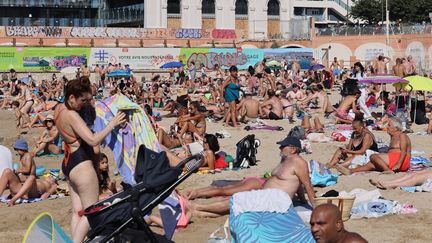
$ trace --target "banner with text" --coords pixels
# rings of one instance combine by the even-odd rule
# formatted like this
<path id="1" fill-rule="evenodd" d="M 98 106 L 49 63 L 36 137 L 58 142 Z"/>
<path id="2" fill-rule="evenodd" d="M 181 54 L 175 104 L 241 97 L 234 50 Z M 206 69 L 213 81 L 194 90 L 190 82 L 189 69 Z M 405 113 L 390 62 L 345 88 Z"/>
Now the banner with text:
<path id="1" fill-rule="evenodd" d="M 75 66 L 79 66 L 83 64 L 87 64 L 90 52 L 90 48 L 53 48 L 19 47 L 0 47 L 0 70 L 5 71 L 12 68 L 19 71 L 34 71 L 38 70 L 42 71 L 47 70 L 60 70 L 66 67 Z"/>

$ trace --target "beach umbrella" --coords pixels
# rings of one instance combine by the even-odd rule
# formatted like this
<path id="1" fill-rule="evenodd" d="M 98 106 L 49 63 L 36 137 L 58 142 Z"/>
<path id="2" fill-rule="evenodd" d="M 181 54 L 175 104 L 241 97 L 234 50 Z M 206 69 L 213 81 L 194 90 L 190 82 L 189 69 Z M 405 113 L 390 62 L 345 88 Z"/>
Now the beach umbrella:
<path id="1" fill-rule="evenodd" d="M 174 61 L 166 63 L 159 67 L 162 69 L 177 68 L 185 66 L 183 65 L 186 65 L 181 62 Z"/>
<path id="2" fill-rule="evenodd" d="M 310 65 L 309 70 L 314 70 L 314 71 L 322 69 L 326 68 L 325 67 L 325 66 L 321 64 L 316 64 L 311 66 Z"/>
<path id="3" fill-rule="evenodd" d="M 380 84 L 381 86 L 381 90 L 383 90 L 383 84 L 395 84 L 399 83 L 400 84 L 407 83 L 409 82 L 405 79 L 398 76 L 396 76 L 385 74 L 382 74 L 378 75 L 366 77 L 361 80 L 359 80 L 359 83 L 366 84 L 372 84 L 370 83 L 376 84 Z M 382 117 L 384 114 L 384 103 L 382 103 Z"/>
<path id="4" fill-rule="evenodd" d="M 279 66 L 279 68 L 282 64 L 279 62 L 275 60 L 271 60 L 273 61 L 266 62 L 266 66 L 271 67 Z"/>
<path id="5" fill-rule="evenodd" d="M 133 75 L 129 72 L 122 70 L 117 70 L 110 72 L 108 75 L 108 77 L 129 77 Z"/>
<path id="6" fill-rule="evenodd" d="M 393 85 L 397 88 L 402 88 L 406 90 L 423 91 L 432 91 L 432 79 L 426 77 L 415 75 L 417 76 L 413 76 L 405 77 L 405 79 L 409 82 L 407 83 L 399 83 Z"/>

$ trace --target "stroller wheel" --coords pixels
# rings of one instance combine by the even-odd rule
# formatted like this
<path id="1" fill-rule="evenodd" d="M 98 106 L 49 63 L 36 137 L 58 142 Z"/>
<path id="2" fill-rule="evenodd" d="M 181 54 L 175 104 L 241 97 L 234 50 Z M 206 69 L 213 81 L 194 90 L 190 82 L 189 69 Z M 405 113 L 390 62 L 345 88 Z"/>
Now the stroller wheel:
<path id="1" fill-rule="evenodd" d="M 245 129 L 247 131 L 248 131 L 252 128 L 249 126 L 245 126 L 244 130 Z"/>
<path id="2" fill-rule="evenodd" d="M 255 139 L 255 147 L 259 147 L 261 144 L 261 143 L 259 139 Z"/>
<path id="3" fill-rule="evenodd" d="M 277 131 L 278 130 L 279 131 L 283 131 L 285 129 L 282 127 L 278 127 Z"/>

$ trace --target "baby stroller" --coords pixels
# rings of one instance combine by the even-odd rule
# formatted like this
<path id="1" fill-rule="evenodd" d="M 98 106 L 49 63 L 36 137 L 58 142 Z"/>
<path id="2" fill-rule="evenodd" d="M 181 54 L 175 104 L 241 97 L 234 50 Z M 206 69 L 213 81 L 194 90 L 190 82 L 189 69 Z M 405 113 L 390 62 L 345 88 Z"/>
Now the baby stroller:
<path id="1" fill-rule="evenodd" d="M 138 152 L 135 176 L 136 185 L 125 187 L 124 191 L 118 193 L 89 207 L 80 213 L 80 215 L 85 215 L 88 219 L 91 229 L 85 242 L 159 242 L 144 220 L 144 216 L 150 213 L 154 207 L 155 207 L 167 198 L 177 186 L 185 180 L 195 171 L 199 168 L 203 160 L 202 154 L 195 155 L 182 161 L 174 168 L 170 167 L 169 161 L 165 152 L 157 153 L 141 145 Z M 185 173 L 182 174 L 184 167 L 186 167 Z"/>

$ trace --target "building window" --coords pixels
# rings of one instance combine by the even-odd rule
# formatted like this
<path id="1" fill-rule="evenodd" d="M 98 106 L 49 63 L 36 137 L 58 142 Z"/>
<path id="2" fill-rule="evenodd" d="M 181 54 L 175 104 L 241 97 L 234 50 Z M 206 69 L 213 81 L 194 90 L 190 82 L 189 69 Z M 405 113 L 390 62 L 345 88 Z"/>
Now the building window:
<path id="1" fill-rule="evenodd" d="M 267 14 L 270 16 L 279 16 L 280 14 L 280 4 L 278 0 L 270 0 L 268 3 L 267 10 Z"/>
<path id="2" fill-rule="evenodd" d="M 248 13 L 248 1 L 246 0 L 236 0 L 235 7 L 235 14 L 238 15 L 247 15 Z"/>
<path id="3" fill-rule="evenodd" d="M 202 3 L 202 14 L 215 14 L 215 0 L 203 0 Z"/>
<path id="4" fill-rule="evenodd" d="M 168 0 L 167 5 L 167 14 L 180 14 L 181 8 L 180 0 Z"/>

